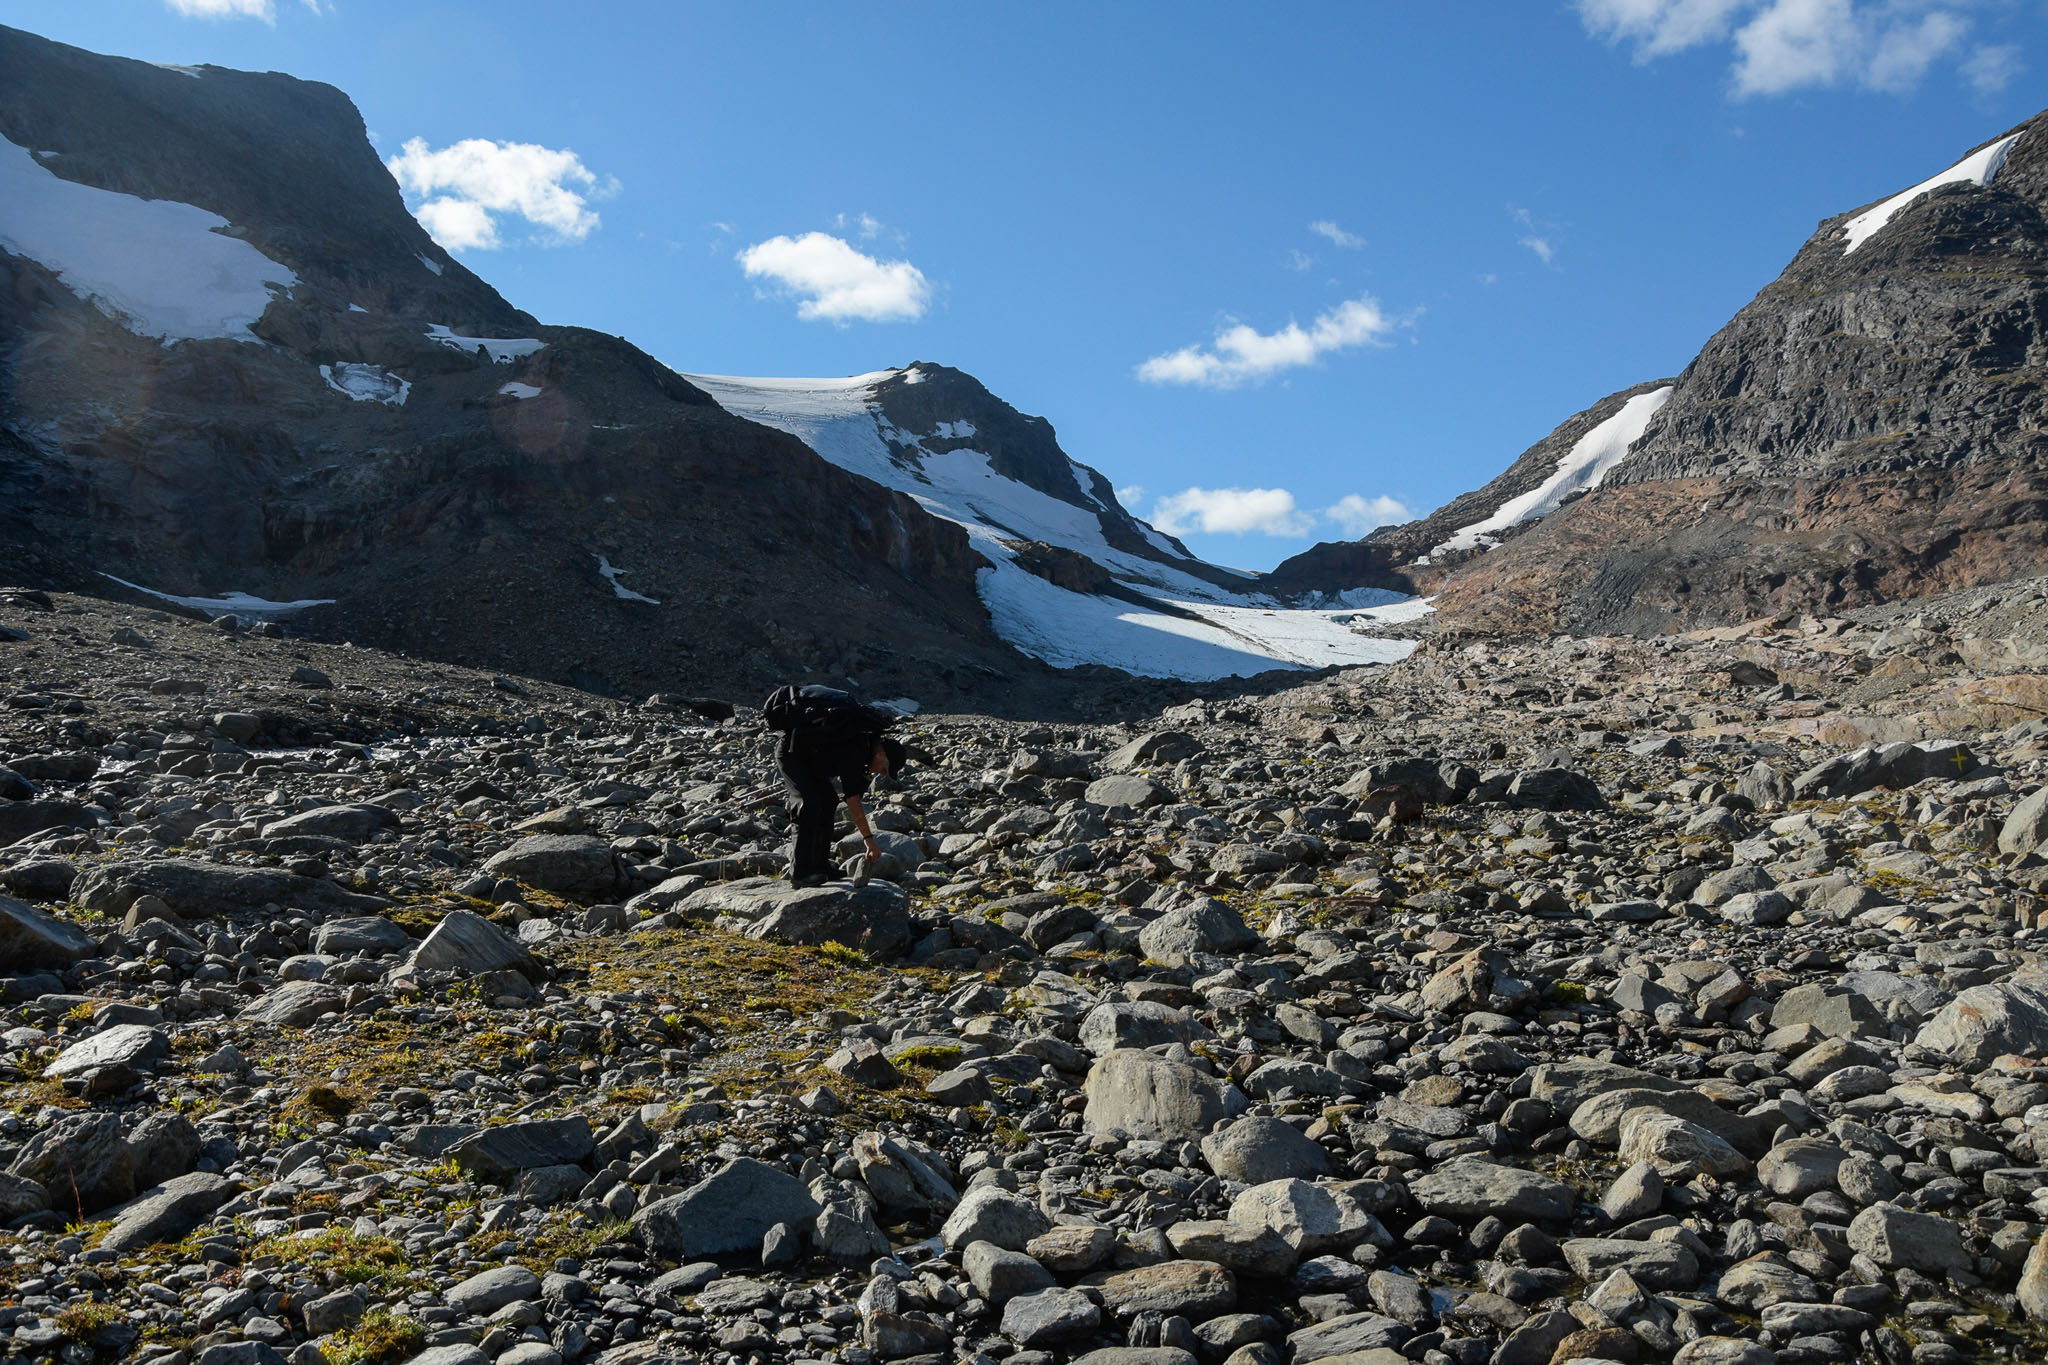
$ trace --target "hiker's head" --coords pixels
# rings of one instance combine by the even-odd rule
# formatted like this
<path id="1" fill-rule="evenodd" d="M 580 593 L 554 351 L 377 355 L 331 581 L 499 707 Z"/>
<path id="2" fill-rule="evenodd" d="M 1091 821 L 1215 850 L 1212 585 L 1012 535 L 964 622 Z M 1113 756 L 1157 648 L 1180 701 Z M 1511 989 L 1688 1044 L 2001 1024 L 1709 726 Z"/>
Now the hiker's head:
<path id="1" fill-rule="evenodd" d="M 868 769 L 874 775 L 893 775 L 901 771 L 907 760 L 906 747 L 898 740 L 887 737 L 877 738 Z"/>

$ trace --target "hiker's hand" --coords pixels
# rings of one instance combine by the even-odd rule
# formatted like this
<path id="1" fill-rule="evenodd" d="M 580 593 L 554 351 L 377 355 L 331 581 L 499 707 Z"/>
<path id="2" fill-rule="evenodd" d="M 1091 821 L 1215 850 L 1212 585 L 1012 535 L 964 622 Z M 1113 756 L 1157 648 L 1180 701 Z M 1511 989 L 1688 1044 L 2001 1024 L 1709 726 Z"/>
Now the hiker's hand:
<path id="1" fill-rule="evenodd" d="M 877 840 L 873 835 L 865 836 L 865 857 L 871 862 L 879 860 L 882 856 L 883 852 Z"/>

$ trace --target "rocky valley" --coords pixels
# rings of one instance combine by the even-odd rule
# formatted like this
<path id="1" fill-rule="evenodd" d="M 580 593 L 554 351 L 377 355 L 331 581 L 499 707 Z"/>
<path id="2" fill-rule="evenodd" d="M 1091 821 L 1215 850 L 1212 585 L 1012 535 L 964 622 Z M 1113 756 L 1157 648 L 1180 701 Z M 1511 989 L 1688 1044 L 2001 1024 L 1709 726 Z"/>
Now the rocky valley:
<path id="1" fill-rule="evenodd" d="M 628 704 L 510 677 L 28 590 L 0 594 L 0 968 L 6 1004 L 0 1323 L 11 1359 L 179 1362 L 934 1361 L 1380 1365 L 2035 1360 L 2048 1342 L 2048 1042 L 2040 629 L 2048 583 L 1851 618 L 1787 618 L 1658 639 L 1433 637 L 1397 666 L 1328 672 L 1262 693 L 1194 685 L 1050 725 L 944 713 L 904 723 L 919 762 L 874 802 L 886 854 L 872 879 L 795 892 L 778 880 L 785 816 L 748 798 L 774 771 L 753 708 L 665 694 Z"/>

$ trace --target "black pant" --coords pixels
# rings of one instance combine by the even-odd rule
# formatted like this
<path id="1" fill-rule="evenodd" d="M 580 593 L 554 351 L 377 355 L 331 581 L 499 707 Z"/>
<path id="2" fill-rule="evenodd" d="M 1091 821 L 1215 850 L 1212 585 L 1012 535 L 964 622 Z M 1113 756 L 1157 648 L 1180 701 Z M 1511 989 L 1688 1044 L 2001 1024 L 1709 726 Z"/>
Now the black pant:
<path id="1" fill-rule="evenodd" d="M 830 777 L 797 754 L 783 753 L 777 754 L 786 792 L 785 801 L 795 820 L 795 832 L 790 851 L 790 878 L 794 880 L 810 877 L 828 877 L 835 871 L 831 859 L 832 836 L 839 797 Z"/>

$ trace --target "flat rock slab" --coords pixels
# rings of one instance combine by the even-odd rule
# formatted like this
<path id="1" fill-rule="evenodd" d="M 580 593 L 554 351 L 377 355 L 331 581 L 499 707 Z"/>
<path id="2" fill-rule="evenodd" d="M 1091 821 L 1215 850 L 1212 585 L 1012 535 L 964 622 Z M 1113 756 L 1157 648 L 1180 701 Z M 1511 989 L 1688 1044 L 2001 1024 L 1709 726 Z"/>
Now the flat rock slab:
<path id="1" fill-rule="evenodd" d="M 1099 1289 L 1104 1305 L 1115 1315 L 1129 1317 L 1145 1311 L 1184 1317 L 1197 1324 L 1234 1309 L 1237 1301 L 1236 1280 L 1229 1270 L 1218 1264 L 1197 1260 L 1173 1260 L 1111 1274 L 1102 1280 Z"/>
<path id="2" fill-rule="evenodd" d="M 684 1192 L 641 1208 L 630 1221 L 634 1234 L 648 1250 L 661 1259 L 678 1262 L 738 1253 L 758 1253 L 768 1230 L 783 1222 L 803 1226 L 816 1218 L 821 1209 L 802 1183 L 787 1173 L 752 1158 L 739 1158 Z"/>
<path id="3" fill-rule="evenodd" d="M 408 974 L 424 971 L 451 971 L 464 975 L 477 975 L 500 970 L 515 970 L 533 980 L 544 980 L 546 975 L 521 943 L 481 917 L 467 911 L 455 910 L 446 915 L 413 951 L 403 970 Z"/>
<path id="4" fill-rule="evenodd" d="M 405 951 L 413 945 L 414 939 L 403 927 L 381 916 L 361 916 L 331 920 L 321 926 L 314 940 L 315 951 L 332 956 L 345 956 L 362 953 L 378 956 Z"/>
<path id="5" fill-rule="evenodd" d="M 105 1250 L 124 1252 L 185 1237 L 209 1217 L 241 1187 L 235 1182 L 214 1173 L 197 1172 L 170 1179 L 110 1214 L 114 1224 L 99 1243 Z"/>
<path id="6" fill-rule="evenodd" d="M 65 1079 L 104 1069 L 124 1071 L 133 1077 L 162 1059 L 168 1050 L 168 1039 L 161 1029 L 142 1024 L 133 1023 L 115 1025 L 69 1046 L 45 1069 L 44 1076 L 50 1079 Z"/>
<path id="7" fill-rule="evenodd" d="M 72 800 L 0 801 L 0 848 L 35 835 L 58 829 L 90 830 L 97 828 L 99 821 L 94 809 Z"/>
<path id="8" fill-rule="evenodd" d="M 905 894 L 892 884 L 877 881 L 858 887 L 846 882 L 798 889 L 775 878 L 755 877 L 705 887 L 684 899 L 677 908 L 690 917 L 718 919 L 719 925 L 758 940 L 771 940 L 809 947 L 834 942 L 857 950 L 880 962 L 899 958 L 910 948 L 915 935 Z"/>
<path id="9" fill-rule="evenodd" d="M 1395 1319 L 1370 1311 L 1339 1316 L 1292 1333 L 1288 1339 L 1294 1365 L 1306 1365 L 1310 1362 L 1375 1350 L 1396 1350 L 1415 1335 L 1415 1329 Z"/>
<path id="10" fill-rule="evenodd" d="M 263 838 L 309 835 L 333 838 L 355 843 L 370 839 L 380 832 L 399 829 L 400 819 L 394 811 L 374 804 L 365 803 L 325 806 L 302 812 L 263 826 L 261 832 Z"/>
<path id="11" fill-rule="evenodd" d="M 1491 1215 L 1512 1221 L 1568 1221 L 1577 1203 L 1572 1187 L 1539 1173 L 1480 1160 L 1459 1159 L 1408 1182 L 1411 1194 L 1426 1211 L 1454 1218 L 1475 1219 Z"/>
<path id="12" fill-rule="evenodd" d="M 1594 1284 L 1616 1270 L 1625 1271 L 1644 1287 L 1656 1290 L 1688 1291 L 1700 1282 L 1701 1269 L 1694 1253 L 1678 1243 L 1640 1241 L 1604 1238 L 1578 1238 L 1565 1241 L 1561 1248 L 1568 1264 L 1579 1277 Z"/>
<path id="13" fill-rule="evenodd" d="M 542 834 L 523 838 L 485 862 L 483 870 L 495 876 L 506 877 L 576 901 L 608 897 L 625 889 L 631 884 L 615 853 L 604 840 L 591 836 Z"/>
<path id="14" fill-rule="evenodd" d="M 243 867 L 184 859 L 165 859 L 142 862 L 105 864 L 83 872 L 73 886 L 73 900 L 83 907 L 113 916 L 123 916 L 140 895 L 155 895 L 185 919 L 211 919 L 231 910 L 250 910 L 273 904 L 293 908 L 365 915 L 380 912 L 389 903 L 380 898 L 352 893 L 327 879 L 302 876 L 275 868 Z"/>
<path id="15" fill-rule="evenodd" d="M 444 1298 L 453 1307 L 466 1314 L 486 1316 L 509 1304 L 536 1299 L 542 1295 L 542 1281 L 532 1271 L 520 1266 L 511 1265 L 493 1268 L 469 1277 L 446 1291 Z"/>
<path id="16" fill-rule="evenodd" d="M 310 1025 L 323 1014 L 340 1012 L 347 1007 L 341 992 L 316 981 L 291 981 L 276 987 L 248 1005 L 238 1017 L 244 1020 L 298 1027 Z"/>
<path id="17" fill-rule="evenodd" d="M 487 1182 L 509 1187 L 521 1172 L 541 1167 L 587 1163 L 595 1150 L 595 1139 L 588 1120 L 579 1115 L 566 1118 L 531 1121 L 484 1128 L 449 1145 L 446 1154 L 459 1168 Z"/>
<path id="18" fill-rule="evenodd" d="M 94 954 L 98 944 L 85 930 L 76 925 L 47 914 L 11 897 L 0 896 L 0 971 L 13 972 L 48 967 L 63 967 Z"/>

